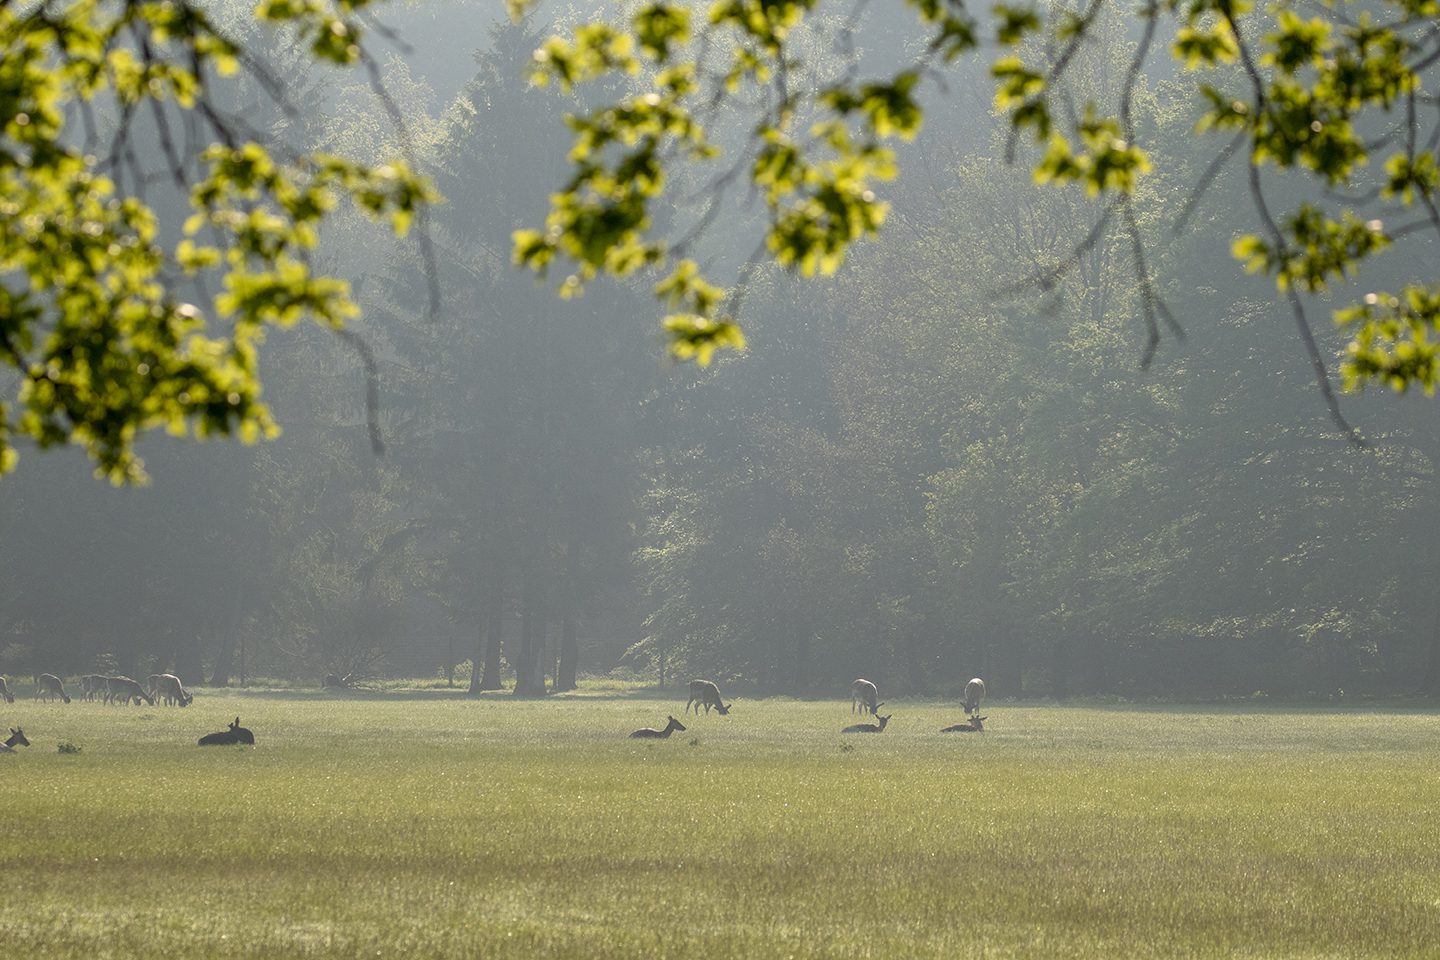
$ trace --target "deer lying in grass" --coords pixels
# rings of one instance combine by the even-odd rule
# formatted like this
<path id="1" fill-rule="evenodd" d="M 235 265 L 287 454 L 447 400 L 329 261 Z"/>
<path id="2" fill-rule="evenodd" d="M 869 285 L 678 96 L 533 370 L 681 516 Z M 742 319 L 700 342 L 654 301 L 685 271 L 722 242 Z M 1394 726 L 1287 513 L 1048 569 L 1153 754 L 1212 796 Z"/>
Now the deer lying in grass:
<path id="1" fill-rule="evenodd" d="M 177 705 L 186 708 L 193 700 L 193 696 L 184 689 L 181 681 L 177 676 L 169 674 L 163 674 L 154 676 L 155 683 L 151 690 L 152 698 L 163 698 L 165 705 Z"/>
<path id="2" fill-rule="evenodd" d="M 851 684 L 852 696 L 852 714 L 856 710 L 857 702 L 862 714 L 867 713 L 876 717 L 879 705 L 883 705 L 883 702 L 877 702 L 878 692 L 876 684 L 864 679 L 857 679 Z"/>
<path id="3" fill-rule="evenodd" d="M 21 728 L 10 728 L 10 737 L 0 745 L 0 753 L 16 753 L 15 746 L 31 746 L 30 742 L 25 736 Z"/>
<path id="4" fill-rule="evenodd" d="M 651 728 L 641 728 L 628 735 L 632 738 L 667 738 L 675 731 L 685 731 L 686 727 L 670 714 L 667 726 L 662 730 Z"/>
<path id="5" fill-rule="evenodd" d="M 239 716 L 229 725 L 227 730 L 202 736 L 198 741 L 198 745 L 223 745 L 244 744 L 253 745 L 255 741 L 252 731 L 239 725 Z"/>
<path id="6" fill-rule="evenodd" d="M 697 715 L 702 703 L 708 716 L 712 706 L 716 708 L 721 716 L 727 716 L 733 704 L 724 704 L 717 685 L 713 682 L 702 680 L 692 680 L 689 685 L 690 698 L 687 702 L 686 711 L 693 705 Z"/>
<path id="7" fill-rule="evenodd" d="M 106 692 L 105 703 L 116 703 L 129 704 L 132 700 L 138 705 L 142 700 L 154 707 L 156 699 L 149 693 L 136 681 L 127 677 L 106 677 Z"/>
<path id="8" fill-rule="evenodd" d="M 893 715 L 877 716 L 878 724 L 856 724 L 843 728 L 841 732 L 846 734 L 853 733 L 879 733 L 883 731 Z"/>
<path id="9" fill-rule="evenodd" d="M 68 705 L 71 701 L 69 695 L 65 692 L 63 683 L 58 676 L 46 673 L 36 676 L 36 698 L 49 702 L 53 697 L 58 696 Z"/>
<path id="10" fill-rule="evenodd" d="M 0 676 L 0 696 L 3 696 L 6 703 L 14 703 L 14 697 L 10 689 L 7 681 L 5 677 Z"/>
<path id="11" fill-rule="evenodd" d="M 981 704 L 986 694 L 986 688 L 983 680 L 977 677 L 970 680 L 967 684 L 964 691 L 964 709 L 967 716 L 977 714 Z"/>
<path id="12" fill-rule="evenodd" d="M 976 715 L 972 715 L 965 723 L 949 726 L 941 729 L 941 733 L 962 732 L 984 732 L 983 722 L 988 718 Z"/>

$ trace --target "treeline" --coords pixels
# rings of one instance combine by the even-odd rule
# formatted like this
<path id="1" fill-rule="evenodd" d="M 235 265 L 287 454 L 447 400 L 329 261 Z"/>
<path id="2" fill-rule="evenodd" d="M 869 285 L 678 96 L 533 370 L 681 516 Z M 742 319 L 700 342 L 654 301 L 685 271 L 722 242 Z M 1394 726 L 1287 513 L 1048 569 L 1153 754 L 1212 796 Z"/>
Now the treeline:
<path id="1" fill-rule="evenodd" d="M 170 666 L 187 681 L 229 682 L 239 672 L 317 678 L 413 665 L 404 640 L 430 631 L 466 638 L 435 653 L 435 666 L 473 659 L 472 687 L 532 694 L 575 686 L 587 636 L 631 624 L 625 666 L 673 682 L 696 674 L 772 692 L 834 691 L 865 675 L 890 692 L 954 692 L 979 673 L 995 695 L 1300 695 L 1436 689 L 1437 439 L 1433 404 L 1369 396 L 1345 401 L 1372 445 L 1353 449 L 1334 434 L 1294 327 L 1265 282 L 1242 279 L 1229 252 L 1241 168 L 1227 171 L 1177 234 L 1180 215 L 1211 154 L 1189 134 L 1194 119 L 1158 80 L 1136 102 L 1149 142 L 1171 144 L 1137 201 L 1156 291 L 1185 330 L 1143 371 L 1145 302 L 1129 237 L 1112 228 L 1083 243 L 1104 212 L 1082 198 L 1036 186 L 1002 161 L 984 102 L 961 97 L 935 112 L 904 165 L 886 232 L 833 282 L 800 284 L 761 272 L 747 285 L 742 316 L 752 348 L 702 371 L 662 363 L 647 279 L 562 300 L 511 266 L 510 232 L 534 223 L 564 169 L 566 98 L 518 81 L 546 25 L 497 24 L 459 96 L 442 99 L 396 61 L 386 83 L 408 124 L 397 131 L 366 87 L 344 88 L 306 72 L 294 81 L 330 107 L 306 135 L 380 157 L 403 134 L 449 199 L 427 225 L 443 297 L 435 310 L 420 247 L 362 243 L 342 226 L 326 243 L 350 274 L 366 312 L 347 335 L 301 328 L 270 339 L 263 375 L 286 435 L 259 447 L 150 445 L 150 491 L 102 490 L 66 455 L 29 456 L 0 489 L 0 671 L 85 672 L 104 663 L 137 676 Z M 1126 40 L 1117 33 L 1083 65 L 1097 99 L 1110 96 Z M 718 258 L 754 246 L 741 217 L 718 221 L 696 252 Z"/>

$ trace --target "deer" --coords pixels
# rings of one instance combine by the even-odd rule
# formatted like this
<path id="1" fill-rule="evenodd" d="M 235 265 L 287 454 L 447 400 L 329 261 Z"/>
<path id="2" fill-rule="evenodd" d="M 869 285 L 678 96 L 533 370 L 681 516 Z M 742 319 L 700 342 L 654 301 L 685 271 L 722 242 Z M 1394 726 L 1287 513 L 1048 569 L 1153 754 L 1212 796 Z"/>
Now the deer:
<path id="1" fill-rule="evenodd" d="M 702 703 L 708 716 L 712 706 L 716 708 L 721 716 L 727 716 L 734 704 L 723 704 L 719 688 L 715 683 L 699 679 L 690 681 L 689 688 L 690 698 L 687 702 L 686 709 L 687 713 L 693 703 L 697 716 Z"/>
<path id="2" fill-rule="evenodd" d="M 6 678 L 0 675 L 0 696 L 3 696 L 6 703 L 14 703 L 14 696 L 10 689 Z"/>
<path id="3" fill-rule="evenodd" d="M 966 733 L 973 732 L 984 732 L 984 728 L 983 724 L 987 717 L 982 717 L 977 714 L 969 717 L 965 723 L 950 726 L 940 729 L 942 733 L 962 732 Z"/>
<path id="4" fill-rule="evenodd" d="M 83 701 L 90 701 L 97 695 L 103 693 L 105 689 L 105 677 L 98 675 L 81 675 L 80 680 Z"/>
<path id="5" fill-rule="evenodd" d="M 858 702 L 862 714 L 868 712 L 872 716 L 877 716 L 878 707 L 884 702 L 877 702 L 878 692 L 876 684 L 864 679 L 857 679 L 851 684 L 852 696 L 852 713 L 854 713 Z"/>
<path id="6" fill-rule="evenodd" d="M 964 709 L 967 716 L 976 715 L 986 694 L 984 681 L 977 677 L 970 680 L 967 684 L 964 691 Z"/>
<path id="7" fill-rule="evenodd" d="M 227 730 L 205 735 L 198 739 L 198 746 L 244 744 L 253 745 L 255 741 L 252 731 L 239 725 L 240 719 L 237 715 L 234 722 L 230 723 Z"/>
<path id="8" fill-rule="evenodd" d="M 151 677 L 156 681 L 151 690 L 151 696 L 158 699 L 163 696 L 164 703 L 168 706 L 177 704 L 182 708 L 188 706 L 193 700 L 193 696 L 185 690 L 181 681 L 177 676 L 169 674 L 163 674 Z"/>
<path id="9" fill-rule="evenodd" d="M 69 704 L 72 700 L 65 691 L 63 683 L 58 676 L 46 673 L 36 676 L 36 699 L 43 699 L 48 703 L 54 696 L 59 696 L 65 704 Z"/>
<path id="10" fill-rule="evenodd" d="M 106 703 L 115 703 L 128 704 L 133 700 L 137 705 L 143 700 L 153 707 L 156 702 L 154 697 L 149 693 L 136 681 L 126 676 L 106 677 Z"/>
<path id="11" fill-rule="evenodd" d="M 651 728 L 643 728 L 636 730 L 630 734 L 630 738 L 669 738 L 672 733 L 678 730 L 684 732 L 687 728 L 671 715 L 667 717 L 668 721 L 667 726 L 662 730 Z"/>
<path id="12" fill-rule="evenodd" d="M 863 723 L 851 725 L 843 728 L 841 732 L 846 734 L 855 733 L 879 733 L 883 731 L 893 715 L 877 716 L 878 724 Z"/>
<path id="13" fill-rule="evenodd" d="M 16 753 L 15 746 L 31 746 L 30 741 L 25 736 L 22 728 L 10 728 L 10 736 L 0 746 L 0 753 Z"/>

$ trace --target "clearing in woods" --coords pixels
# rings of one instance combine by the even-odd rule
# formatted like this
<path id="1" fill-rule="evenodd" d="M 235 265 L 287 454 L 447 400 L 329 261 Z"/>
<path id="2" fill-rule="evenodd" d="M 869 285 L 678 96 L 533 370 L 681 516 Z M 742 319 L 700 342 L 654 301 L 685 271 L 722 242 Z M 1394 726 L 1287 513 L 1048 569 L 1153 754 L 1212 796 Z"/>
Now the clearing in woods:
<path id="1" fill-rule="evenodd" d="M 200 691 L 190 709 L 35 703 L 24 695 L 0 712 L 0 726 L 22 726 L 34 745 L 0 761 L 6 822 L 0 833 L 0 955 L 12 957 L 610 957 L 879 957 L 1433 957 L 1440 941 L 1440 720 L 1429 712 L 1362 705 L 1341 709 L 1066 707 L 986 702 L 987 733 L 940 735 L 937 728 L 963 719 L 959 701 L 890 701 L 895 718 L 883 735 L 841 737 L 852 718 L 844 691 L 831 702 L 739 699 L 730 718 L 700 716 L 668 741 L 632 741 L 626 734 L 679 713 L 685 694 L 465 699 L 429 692 L 334 695 Z M 197 748 L 198 735 L 221 729 L 238 714 L 258 747 Z"/>

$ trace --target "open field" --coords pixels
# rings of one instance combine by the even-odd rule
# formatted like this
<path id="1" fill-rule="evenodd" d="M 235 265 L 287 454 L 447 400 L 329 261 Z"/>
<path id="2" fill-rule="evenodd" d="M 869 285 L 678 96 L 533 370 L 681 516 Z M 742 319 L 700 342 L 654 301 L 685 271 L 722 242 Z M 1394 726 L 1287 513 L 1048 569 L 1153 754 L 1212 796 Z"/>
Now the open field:
<path id="1" fill-rule="evenodd" d="M 679 714 L 685 697 L 660 701 L 625 696 L 463 700 L 433 693 L 331 696 L 201 691 L 190 709 L 46 705 L 22 698 L 0 708 L 3 726 L 23 725 L 34 746 L 0 760 L 7 823 L 0 833 L 0 955 L 8 957 L 681 957 L 1416 957 L 1440 953 L 1440 716 L 1382 708 L 1345 710 L 1065 707 L 988 703 L 985 735 L 939 735 L 936 728 L 961 718 L 956 704 L 894 701 L 891 728 L 880 736 L 841 737 L 849 702 L 738 701 L 731 717 L 702 716 L 668 741 L 629 741 L 627 731 Z M 239 715 L 258 737 L 256 748 L 197 748 L 194 740 Z M 83 752 L 58 753 L 66 739 Z"/>

